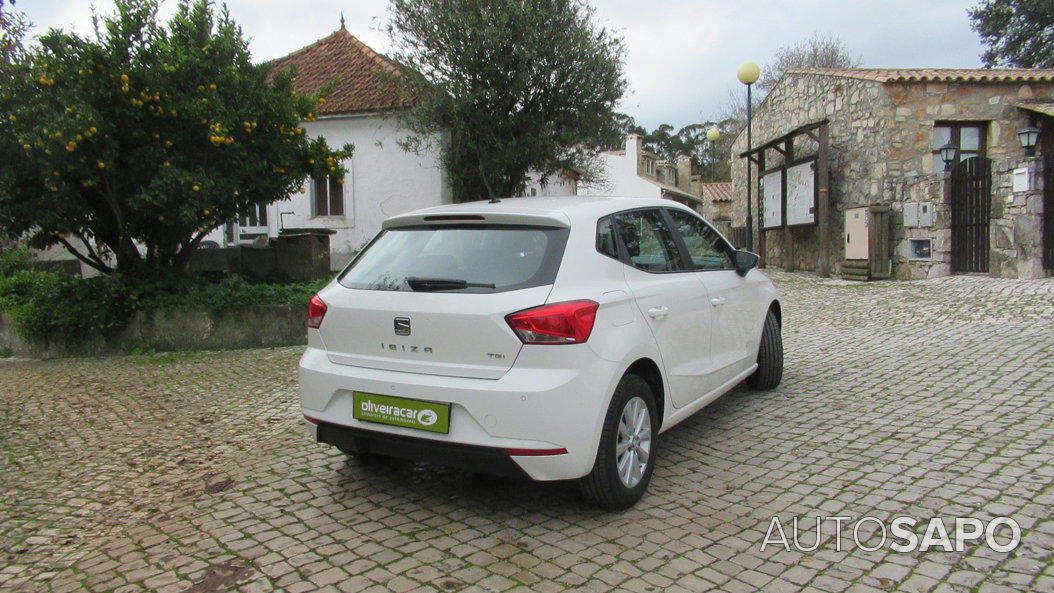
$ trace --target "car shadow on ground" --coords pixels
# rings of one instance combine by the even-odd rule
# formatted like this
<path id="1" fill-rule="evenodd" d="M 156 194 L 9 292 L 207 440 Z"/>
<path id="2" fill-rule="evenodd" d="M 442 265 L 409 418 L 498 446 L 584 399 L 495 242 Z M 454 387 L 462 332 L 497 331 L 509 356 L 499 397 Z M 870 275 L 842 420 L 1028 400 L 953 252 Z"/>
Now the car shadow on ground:
<path id="1" fill-rule="evenodd" d="M 573 509 L 577 512 L 592 508 L 581 495 L 576 481 L 536 482 L 526 479 L 488 475 L 433 464 L 380 456 L 345 455 L 334 450 L 335 456 L 347 458 L 337 469 L 337 479 L 332 485 L 335 490 L 348 493 L 350 499 L 367 494 L 362 491 L 363 484 L 369 484 L 371 490 L 383 492 L 389 500 L 415 503 L 425 508 L 439 500 L 464 508 L 471 508 L 482 515 L 557 511 Z M 743 403 L 767 395 L 740 385 L 698 412 L 661 435 L 652 486 L 667 491 L 677 487 L 670 480 L 687 439 L 725 438 L 720 433 L 728 428 L 721 421 Z M 706 468 L 714 460 L 696 457 L 697 467 Z M 647 496 L 637 507 L 647 508 Z M 702 475 L 696 484 L 711 477 Z"/>

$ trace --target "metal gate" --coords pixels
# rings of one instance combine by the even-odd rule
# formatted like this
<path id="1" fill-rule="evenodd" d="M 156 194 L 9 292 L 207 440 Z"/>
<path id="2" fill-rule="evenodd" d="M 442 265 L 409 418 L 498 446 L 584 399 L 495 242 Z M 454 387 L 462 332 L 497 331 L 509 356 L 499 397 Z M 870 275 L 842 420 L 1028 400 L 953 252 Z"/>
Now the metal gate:
<path id="1" fill-rule="evenodd" d="M 991 160 L 983 157 L 972 157 L 957 164 L 952 168 L 950 183 L 951 237 L 951 265 L 953 273 L 988 272 L 989 256 L 989 233 L 991 202 Z"/>
<path id="2" fill-rule="evenodd" d="M 1044 188 L 1043 211 L 1043 258 L 1044 268 L 1048 270 L 1054 270 L 1054 155 L 1047 157 L 1044 163 Z"/>

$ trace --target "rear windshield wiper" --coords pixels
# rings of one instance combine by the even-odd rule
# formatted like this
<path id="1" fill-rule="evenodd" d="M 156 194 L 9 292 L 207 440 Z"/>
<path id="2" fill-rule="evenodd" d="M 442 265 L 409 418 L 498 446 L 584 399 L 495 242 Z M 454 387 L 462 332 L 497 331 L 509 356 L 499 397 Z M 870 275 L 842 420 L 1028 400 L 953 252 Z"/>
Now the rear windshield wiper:
<path id="1" fill-rule="evenodd" d="M 413 291 L 433 291 L 456 290 L 472 287 L 487 288 L 495 289 L 495 285 L 491 283 L 474 283 L 459 279 L 433 278 L 407 277 L 404 279 Z"/>

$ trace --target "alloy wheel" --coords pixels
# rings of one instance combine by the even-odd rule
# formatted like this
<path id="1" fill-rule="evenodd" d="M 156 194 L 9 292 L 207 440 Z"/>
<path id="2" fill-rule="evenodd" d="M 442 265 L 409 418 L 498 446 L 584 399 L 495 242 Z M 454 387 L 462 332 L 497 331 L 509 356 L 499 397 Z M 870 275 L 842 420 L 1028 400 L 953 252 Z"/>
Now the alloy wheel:
<path id="1" fill-rule="evenodd" d="M 641 397 L 633 397 L 626 403 L 619 422 L 616 443 L 616 464 L 619 477 L 623 484 L 629 488 L 635 487 L 641 480 L 649 463 L 652 437 L 650 414 L 647 405 Z"/>

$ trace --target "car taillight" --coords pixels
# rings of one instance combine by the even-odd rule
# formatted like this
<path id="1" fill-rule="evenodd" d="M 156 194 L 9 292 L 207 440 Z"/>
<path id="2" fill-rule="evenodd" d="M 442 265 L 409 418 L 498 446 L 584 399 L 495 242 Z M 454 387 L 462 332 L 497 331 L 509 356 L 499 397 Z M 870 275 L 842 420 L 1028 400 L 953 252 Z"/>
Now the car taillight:
<path id="1" fill-rule="evenodd" d="M 579 300 L 552 304 L 528 309 L 507 315 L 506 321 L 524 344 L 570 344 L 586 342 L 591 334 L 599 304 L 590 300 Z"/>
<path id="2" fill-rule="evenodd" d="M 308 313 L 308 317 L 306 323 L 307 327 L 318 329 L 327 311 L 327 306 L 316 294 L 311 297 L 309 302 Z"/>

